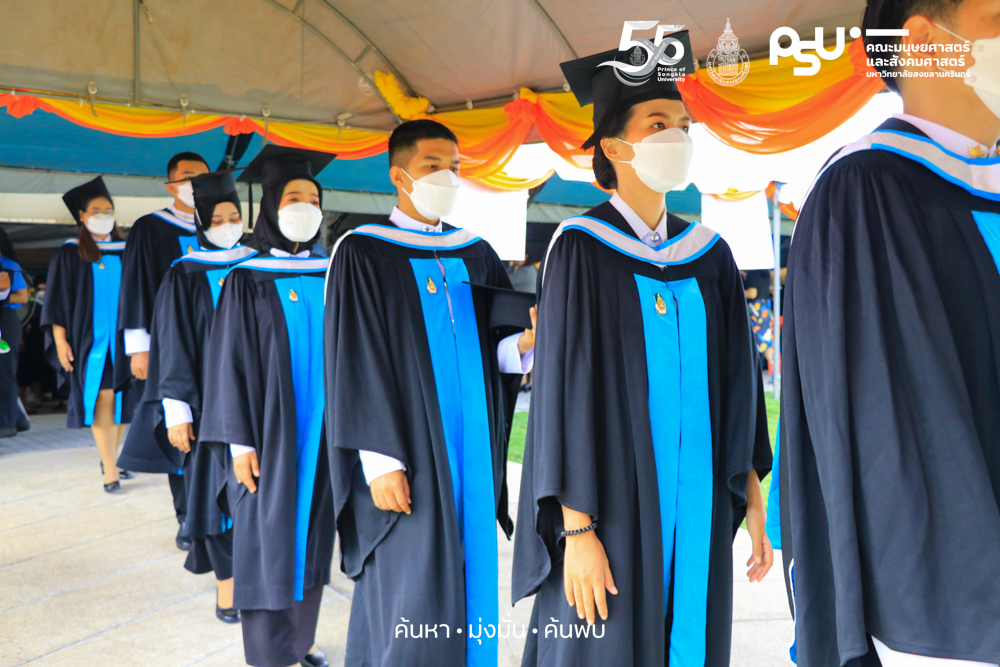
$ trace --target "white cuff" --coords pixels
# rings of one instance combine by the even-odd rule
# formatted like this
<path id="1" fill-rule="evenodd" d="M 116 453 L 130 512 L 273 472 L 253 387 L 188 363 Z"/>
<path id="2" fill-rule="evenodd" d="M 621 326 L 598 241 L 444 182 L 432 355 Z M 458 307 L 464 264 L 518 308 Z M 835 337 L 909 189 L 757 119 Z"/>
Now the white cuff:
<path id="1" fill-rule="evenodd" d="M 367 483 L 370 485 L 373 480 L 385 474 L 399 470 L 406 470 L 405 466 L 397 459 L 375 452 L 364 450 L 359 450 L 359 454 Z"/>
<path id="2" fill-rule="evenodd" d="M 167 428 L 170 428 L 176 425 L 193 422 L 193 415 L 190 407 L 186 402 L 174 399 L 164 398 L 162 401 L 164 412 L 164 421 Z"/>
<path id="3" fill-rule="evenodd" d="M 230 448 L 231 454 L 233 458 L 255 451 L 254 447 L 237 444 L 230 444 Z"/>
<path id="4" fill-rule="evenodd" d="M 125 353 L 130 356 L 137 353 L 148 352 L 150 348 L 150 334 L 143 328 L 141 329 L 125 329 L 124 334 Z"/>
<path id="5" fill-rule="evenodd" d="M 12 288 L 9 288 L 3 291 L 0 291 L 0 301 L 7 299 L 11 293 Z"/>
<path id="6" fill-rule="evenodd" d="M 513 334 L 500 341 L 497 352 L 499 368 L 499 373 L 525 374 L 531 371 L 533 367 L 534 349 L 530 350 L 521 356 L 518 346 L 519 337 L 523 334 Z"/>

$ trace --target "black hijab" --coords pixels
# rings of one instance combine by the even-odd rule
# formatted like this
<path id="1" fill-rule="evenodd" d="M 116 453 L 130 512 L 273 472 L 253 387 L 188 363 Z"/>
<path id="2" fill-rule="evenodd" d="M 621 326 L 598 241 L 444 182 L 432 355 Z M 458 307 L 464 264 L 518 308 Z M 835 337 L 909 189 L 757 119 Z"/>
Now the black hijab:
<path id="1" fill-rule="evenodd" d="M 232 170 L 224 170 L 200 175 L 190 179 L 195 199 L 195 218 L 196 234 L 201 247 L 212 250 L 224 250 L 210 241 L 205 232 L 211 228 L 211 223 L 215 208 L 217 204 L 228 201 L 234 204 L 239 212 L 241 209 L 241 203 L 237 193 L 236 184 Z"/>

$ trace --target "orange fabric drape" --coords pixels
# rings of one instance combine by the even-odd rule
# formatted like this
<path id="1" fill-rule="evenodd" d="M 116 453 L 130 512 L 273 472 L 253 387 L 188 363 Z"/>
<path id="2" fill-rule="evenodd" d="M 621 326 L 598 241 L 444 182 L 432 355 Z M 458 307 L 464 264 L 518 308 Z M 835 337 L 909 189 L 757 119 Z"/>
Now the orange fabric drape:
<path id="1" fill-rule="evenodd" d="M 833 61 L 823 61 L 819 73 L 811 77 L 795 77 L 791 69 L 801 64 L 788 57 L 787 62 L 772 67 L 766 59 L 751 61 L 749 73 L 741 84 L 729 87 L 717 85 L 704 71 L 697 72 L 677 85 L 694 118 L 705 125 L 713 135 L 726 144 L 756 154 L 778 153 L 802 146 L 824 136 L 859 111 L 883 86 L 881 78 L 867 76 L 873 70 L 867 64 L 861 39 L 852 42 L 841 57 Z"/>
<path id="2" fill-rule="evenodd" d="M 779 206 L 781 213 L 792 220 L 796 220 L 799 212 L 792 203 L 783 203 L 779 202 Z M 766 195 L 769 199 L 773 199 L 775 187 L 773 180 L 765 190 Z"/>

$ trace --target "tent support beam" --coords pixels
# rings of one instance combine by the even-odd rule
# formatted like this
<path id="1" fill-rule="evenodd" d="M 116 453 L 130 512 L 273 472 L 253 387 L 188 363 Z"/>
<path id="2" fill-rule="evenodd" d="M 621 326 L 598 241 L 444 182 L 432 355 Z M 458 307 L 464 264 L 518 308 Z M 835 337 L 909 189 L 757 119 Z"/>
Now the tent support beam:
<path id="1" fill-rule="evenodd" d="M 385 64 L 389 69 L 403 89 L 409 96 L 414 96 L 413 89 L 394 65 L 376 45 L 351 21 L 339 10 L 334 7 L 329 0 L 317 0 L 338 18 L 341 22 L 352 30 Z M 359 56 L 355 63 L 359 62 L 367 52 L 363 52 L 362 56 Z"/>
<path id="2" fill-rule="evenodd" d="M 562 31 L 548 13 L 542 6 L 538 0 L 527 0 L 539 13 L 544 21 L 563 46 L 564 50 L 571 56 L 571 59 L 575 60 L 579 58 L 577 54 Z"/>
<path id="3" fill-rule="evenodd" d="M 133 53 L 133 101 L 138 102 L 140 98 L 140 65 L 141 61 L 140 54 L 140 8 L 141 0 L 133 0 L 133 26 L 134 30 Z"/>
<path id="4" fill-rule="evenodd" d="M 314 26 L 289 10 L 275 0 L 263 0 L 287 16 L 301 24 L 303 28 L 309 31 L 326 44 L 361 76 L 379 97 L 398 123 L 402 123 L 402 119 L 396 114 L 389 103 L 378 89 L 373 80 L 339 47 L 333 41 Z"/>

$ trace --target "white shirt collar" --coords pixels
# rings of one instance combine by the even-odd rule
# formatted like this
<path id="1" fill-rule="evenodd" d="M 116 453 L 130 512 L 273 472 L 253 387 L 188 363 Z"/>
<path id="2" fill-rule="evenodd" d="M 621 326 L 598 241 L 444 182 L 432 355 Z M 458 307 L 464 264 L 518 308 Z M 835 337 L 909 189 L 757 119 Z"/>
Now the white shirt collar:
<path id="1" fill-rule="evenodd" d="M 951 129 L 919 117 L 908 114 L 894 114 L 893 118 L 907 122 L 923 132 L 932 140 L 948 150 L 963 157 L 980 158 L 993 157 L 997 155 L 996 147 L 987 147 L 974 140 Z"/>
<path id="2" fill-rule="evenodd" d="M 388 219 L 398 227 L 405 230 L 429 232 L 436 232 L 440 233 L 442 230 L 442 222 L 439 220 L 436 225 L 431 225 L 418 221 L 401 211 L 398 207 L 394 207 Z"/>
<path id="3" fill-rule="evenodd" d="M 624 218 L 639 239 L 648 246 L 655 247 L 667 240 L 667 215 L 666 208 L 656 228 L 652 231 L 647 225 L 619 195 L 616 190 L 609 201 Z"/>
<path id="4" fill-rule="evenodd" d="M 173 205 L 169 206 L 169 211 L 175 216 L 181 220 L 186 222 L 193 223 L 194 221 L 194 214 L 182 212 Z"/>
<path id="5" fill-rule="evenodd" d="M 277 248 L 272 247 L 269 252 L 272 256 L 286 258 L 286 257 L 305 258 L 309 257 L 311 253 L 310 249 L 305 250 L 295 254 L 290 253 Z"/>

